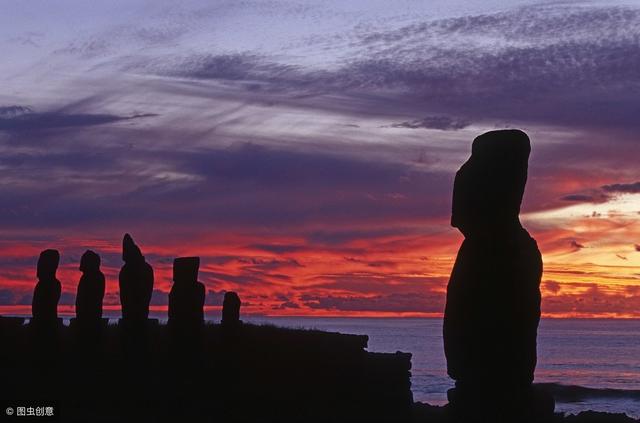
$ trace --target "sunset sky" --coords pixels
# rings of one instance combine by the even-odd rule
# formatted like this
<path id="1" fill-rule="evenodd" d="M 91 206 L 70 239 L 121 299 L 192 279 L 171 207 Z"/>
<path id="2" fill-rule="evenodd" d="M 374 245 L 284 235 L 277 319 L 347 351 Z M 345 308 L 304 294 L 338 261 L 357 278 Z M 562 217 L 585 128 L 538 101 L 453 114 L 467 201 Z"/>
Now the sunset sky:
<path id="1" fill-rule="evenodd" d="M 200 280 L 207 286 L 207 303 L 214 315 L 224 290 L 236 290 L 243 300 L 243 313 L 296 315 L 439 316 L 443 310 L 448 277 L 462 237 L 449 223 L 454 172 L 468 158 L 473 137 L 494 128 L 517 127 L 527 131 L 533 143 L 522 217 L 524 225 L 537 240 L 546 265 L 542 283 L 544 316 L 640 317 L 640 1 L 354 0 L 229 0 L 109 0 L 2 0 L 0 31 L 0 313 L 29 313 L 38 253 L 47 247 L 61 250 L 62 311 L 72 312 L 81 253 L 90 248 L 102 255 L 109 308 L 119 309 L 117 277 L 123 233 L 130 232 L 157 273 L 153 304 L 158 309 L 166 305 L 174 256 L 201 256 Z"/>

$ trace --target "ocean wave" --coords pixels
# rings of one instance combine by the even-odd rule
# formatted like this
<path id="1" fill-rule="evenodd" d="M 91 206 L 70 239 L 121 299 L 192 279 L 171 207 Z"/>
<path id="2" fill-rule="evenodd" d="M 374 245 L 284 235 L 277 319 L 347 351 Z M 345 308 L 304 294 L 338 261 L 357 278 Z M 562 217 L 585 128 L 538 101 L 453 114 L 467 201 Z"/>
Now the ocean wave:
<path id="1" fill-rule="evenodd" d="M 535 383 L 536 386 L 550 393 L 558 402 L 578 402 L 595 398 L 610 398 L 628 399 L 640 401 L 640 390 L 630 390 L 606 388 L 595 388 L 573 385 L 566 385 L 555 383 Z"/>

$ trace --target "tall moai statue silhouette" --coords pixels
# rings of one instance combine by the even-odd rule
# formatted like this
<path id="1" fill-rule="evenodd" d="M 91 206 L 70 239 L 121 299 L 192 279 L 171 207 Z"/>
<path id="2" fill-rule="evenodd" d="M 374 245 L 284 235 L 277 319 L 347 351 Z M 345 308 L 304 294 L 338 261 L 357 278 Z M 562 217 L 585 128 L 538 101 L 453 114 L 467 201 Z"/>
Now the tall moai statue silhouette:
<path id="1" fill-rule="evenodd" d="M 225 293 L 223 301 L 223 306 L 221 323 L 225 326 L 233 326 L 237 325 L 241 323 L 240 318 L 240 312 L 241 302 L 240 298 L 236 292 L 229 291 Z"/>
<path id="2" fill-rule="evenodd" d="M 204 321 L 205 286 L 197 280 L 200 261 L 199 257 L 183 257 L 174 259 L 173 268 L 173 285 L 169 294 L 169 320 L 171 323 L 186 324 L 198 324 Z"/>
<path id="3" fill-rule="evenodd" d="M 86 321 L 94 321 L 102 318 L 103 308 L 103 300 L 105 292 L 105 279 L 104 275 L 100 270 L 100 256 L 91 250 L 87 250 L 81 257 L 79 269 L 82 273 L 77 289 L 75 305 L 76 309 L 76 316 L 79 320 Z"/>
<path id="4" fill-rule="evenodd" d="M 525 412 L 532 404 L 532 384 L 536 362 L 536 345 L 537 329 L 540 317 L 542 261 L 536 242 L 521 225 L 519 214 L 527 177 L 530 142 L 527 134 L 518 130 L 501 130 L 488 132 L 477 137 L 473 143 L 471 156 L 457 172 L 454 183 L 451 224 L 458 229 L 464 236 L 448 285 L 443 331 L 448 374 L 456 381 L 456 388 L 449 392 L 450 402 L 460 410 L 476 412 L 481 405 L 494 404 L 510 407 L 512 412 Z"/>
<path id="5" fill-rule="evenodd" d="M 38 281 L 35 287 L 32 302 L 32 314 L 34 321 L 40 322 L 51 323 L 57 322 L 57 308 L 61 293 L 61 283 L 56 277 L 56 273 L 59 265 L 60 255 L 58 251 L 53 249 L 48 249 L 41 252 L 37 265 L 37 275 Z"/>
<path id="6" fill-rule="evenodd" d="M 125 263 L 120 271 L 119 280 L 120 299 L 122 310 L 122 318 L 126 321 L 142 321 L 147 319 L 149 314 L 149 306 L 152 294 L 154 282 L 154 274 L 153 269 L 146 261 L 139 248 L 134 242 L 132 238 L 129 234 L 125 234 L 123 240 L 123 245 L 122 258 Z"/>

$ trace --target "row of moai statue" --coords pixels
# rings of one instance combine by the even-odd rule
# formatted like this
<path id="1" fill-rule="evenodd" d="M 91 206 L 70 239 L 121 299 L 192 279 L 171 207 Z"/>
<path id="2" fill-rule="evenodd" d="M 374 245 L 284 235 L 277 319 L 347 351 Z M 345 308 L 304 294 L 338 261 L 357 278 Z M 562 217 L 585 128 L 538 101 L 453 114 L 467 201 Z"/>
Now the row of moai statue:
<path id="1" fill-rule="evenodd" d="M 154 274 L 153 269 L 129 234 L 125 234 L 123 239 L 122 258 L 124 262 L 119 274 L 119 291 L 123 322 L 139 323 L 147 321 L 154 283 Z M 189 325 L 196 325 L 204 322 L 205 287 L 198 279 L 200 261 L 199 257 L 178 257 L 173 262 L 173 284 L 169 294 L 168 315 L 170 323 Z M 103 313 L 103 300 L 105 292 L 105 277 L 100 268 L 100 256 L 88 249 L 81 257 L 79 270 L 83 273 L 78 284 L 75 304 L 76 314 L 76 321 L 89 323 L 101 321 Z M 59 251 L 52 249 L 47 249 L 40 254 L 37 266 L 37 283 L 34 291 L 32 305 L 32 323 L 50 323 L 58 321 L 57 309 L 61 294 L 61 284 L 56 275 L 60 259 Z M 223 303 L 222 324 L 233 325 L 240 322 L 239 315 L 241 303 L 239 296 L 234 292 L 226 292 Z"/>

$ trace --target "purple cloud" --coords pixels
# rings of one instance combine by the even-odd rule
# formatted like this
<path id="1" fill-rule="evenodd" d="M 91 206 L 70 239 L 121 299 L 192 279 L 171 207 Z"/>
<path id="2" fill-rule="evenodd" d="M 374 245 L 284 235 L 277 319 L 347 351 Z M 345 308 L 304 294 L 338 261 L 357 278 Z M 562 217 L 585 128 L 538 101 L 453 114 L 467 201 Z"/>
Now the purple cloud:
<path id="1" fill-rule="evenodd" d="M 392 124 L 391 127 L 394 128 L 419 129 L 418 128 L 444 130 L 444 131 L 453 130 L 458 130 L 463 129 L 469 126 L 471 122 L 456 119 L 446 116 L 428 116 L 424 118 L 416 120 L 397 123 Z"/>
<path id="2" fill-rule="evenodd" d="M 14 132 L 29 131 L 37 131 L 53 129 L 91 126 L 108 124 L 122 121 L 158 116 L 155 114 L 136 114 L 129 116 L 121 116 L 106 114 L 68 113 L 54 111 L 37 113 L 28 107 L 22 106 L 8 106 L 6 107 L 0 107 L 0 131 Z"/>
<path id="3" fill-rule="evenodd" d="M 602 188 L 604 191 L 612 193 L 640 193 L 640 182 L 636 182 L 634 183 L 619 183 L 607 185 L 604 185 Z"/>

